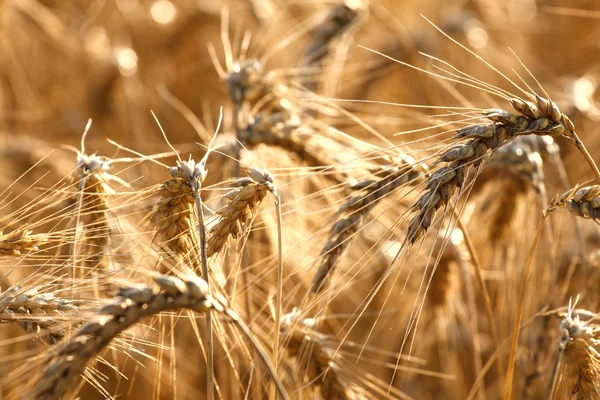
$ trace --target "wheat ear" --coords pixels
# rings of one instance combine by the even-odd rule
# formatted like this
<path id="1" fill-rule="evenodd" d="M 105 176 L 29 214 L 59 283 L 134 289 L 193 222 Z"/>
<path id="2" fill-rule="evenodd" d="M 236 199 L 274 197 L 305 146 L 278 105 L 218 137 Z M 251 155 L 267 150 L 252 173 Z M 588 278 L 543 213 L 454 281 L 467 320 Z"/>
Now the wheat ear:
<path id="1" fill-rule="evenodd" d="M 109 345 L 116 336 L 144 318 L 167 311 L 186 309 L 198 312 L 205 312 L 211 309 L 227 316 L 244 334 L 252 342 L 275 381 L 280 394 L 285 399 L 289 398 L 282 383 L 274 372 L 274 368 L 264 350 L 248 328 L 226 304 L 224 299 L 211 296 L 206 282 L 191 272 L 179 278 L 171 276 L 157 276 L 153 279 L 157 287 L 141 285 L 133 285 L 119 289 L 119 295 L 98 309 L 92 317 L 66 342 L 58 346 L 35 380 L 31 391 L 26 398 L 45 399 L 64 398 L 76 380 L 83 372 L 87 364 Z"/>
<path id="2" fill-rule="evenodd" d="M 23 290 L 21 286 L 13 286 L 4 291 L 0 296 L 0 323 L 7 322 L 18 322 L 28 333 L 34 333 L 41 339 L 50 344 L 54 344 L 61 340 L 65 334 L 64 330 L 55 328 L 59 322 L 54 318 L 66 312 L 76 311 L 78 309 L 68 300 L 54 297 L 52 293 L 39 293 L 37 289 L 33 289 Z"/>
<path id="3" fill-rule="evenodd" d="M 199 265 L 198 260 L 194 255 L 199 246 L 195 237 L 192 232 L 193 228 L 192 214 L 195 203 L 191 187 L 186 182 L 176 168 L 170 170 L 172 179 L 166 181 L 160 186 L 156 192 L 160 199 L 155 205 L 145 219 L 151 223 L 155 231 L 155 238 L 160 239 L 168 249 L 181 258 L 185 259 L 191 265 L 196 269 Z"/>
<path id="4" fill-rule="evenodd" d="M 110 230 L 107 215 L 109 207 L 106 197 L 106 180 L 105 176 L 110 167 L 110 165 L 107 158 L 95 154 L 89 155 L 83 154 L 79 154 L 77 159 L 78 169 L 80 174 L 79 189 L 80 200 L 79 198 L 80 211 L 84 213 L 77 216 L 78 220 L 78 226 L 82 222 L 84 231 L 82 239 L 82 243 L 86 256 L 84 263 L 84 267 L 89 271 L 101 265 L 103 259 L 102 254 L 109 244 Z"/>
<path id="5" fill-rule="evenodd" d="M 219 252 L 224 248 L 229 237 L 238 238 L 247 228 L 247 224 L 255 217 L 259 207 L 263 200 L 269 192 L 275 193 L 275 189 L 273 185 L 273 176 L 266 170 L 262 170 L 254 168 L 247 168 L 248 177 L 236 179 L 232 183 L 233 189 L 226 193 L 223 197 L 230 203 L 215 212 L 220 216 L 218 223 L 210 229 L 207 242 L 207 256 L 210 257 Z"/>
<path id="6" fill-rule="evenodd" d="M 600 216 L 600 185 L 590 185 L 592 186 L 582 187 L 576 186 L 576 187 L 566 192 L 562 196 L 558 196 L 552 201 L 550 209 L 561 208 L 566 208 L 573 214 L 580 217 L 597 221 Z"/>
<path id="7" fill-rule="evenodd" d="M 405 242 L 411 244 L 429 230 L 438 209 L 449 202 L 456 190 L 462 188 L 468 171 L 471 166 L 478 168 L 482 164 L 484 156 L 490 151 L 498 149 L 516 137 L 524 135 L 536 135 L 565 136 L 571 138 L 575 135 L 574 125 L 567 116 L 561 113 L 556 104 L 549 100 L 534 96 L 535 103 L 511 98 L 511 104 L 516 114 L 500 109 L 492 109 L 484 110 L 482 115 L 492 122 L 488 125 L 472 125 L 458 130 L 457 139 L 469 139 L 466 143 L 454 146 L 443 153 L 436 162 L 445 165 L 438 169 L 429 177 L 425 193 L 418 200 L 415 205 L 416 214 L 410 222 Z"/>
<path id="8" fill-rule="evenodd" d="M 333 224 L 326 243 L 320 253 L 321 260 L 310 286 L 310 292 L 314 294 L 321 292 L 328 277 L 330 277 L 343 254 L 350 244 L 352 239 L 364 224 L 371 210 L 388 194 L 423 175 L 424 168 L 418 165 L 384 167 L 379 175 L 383 177 L 378 180 L 366 180 L 359 182 L 352 187 L 357 190 L 362 190 L 362 194 L 353 196 L 342 205 L 337 214 L 346 214 Z"/>
<path id="9" fill-rule="evenodd" d="M 0 255 L 11 256 L 17 256 L 34 251 L 38 251 L 38 245 L 46 241 L 47 237 L 44 235 L 33 234 L 31 230 L 18 229 L 6 234 L 0 229 Z"/>
<path id="10" fill-rule="evenodd" d="M 566 381 L 569 388 L 568 392 L 572 399 L 590 399 L 597 398 L 600 391 L 600 328 L 593 320 L 594 314 L 585 310 L 574 310 L 569 305 L 569 311 L 560 324 L 560 337 L 558 345 L 558 351 L 552 375 L 549 398 L 554 398 L 555 389 L 558 379 L 558 368 L 560 364 L 564 365 L 561 378 Z"/>

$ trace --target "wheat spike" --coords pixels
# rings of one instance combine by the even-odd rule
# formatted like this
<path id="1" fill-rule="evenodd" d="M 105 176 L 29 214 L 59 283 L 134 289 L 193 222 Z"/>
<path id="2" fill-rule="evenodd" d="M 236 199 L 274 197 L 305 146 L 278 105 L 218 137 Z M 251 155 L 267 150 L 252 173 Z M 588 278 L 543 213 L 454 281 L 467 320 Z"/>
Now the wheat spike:
<path id="1" fill-rule="evenodd" d="M 65 334 L 64 330 L 55 328 L 59 322 L 54 318 L 66 312 L 76 311 L 78 309 L 69 300 L 57 298 L 51 293 L 39 293 L 35 288 L 27 290 L 23 290 L 21 286 L 13 286 L 4 291 L 0 296 L 0 323 L 5 322 L 18 322 L 28 333 L 35 333 L 41 339 L 51 344 L 54 344 L 62 339 Z"/>
<path id="2" fill-rule="evenodd" d="M 559 351 L 557 361 L 564 365 L 561 378 L 567 387 L 570 398 L 575 399 L 596 399 L 600 394 L 600 328 L 593 320 L 593 314 L 584 310 L 569 310 L 568 314 L 563 318 L 560 324 L 560 330 Z"/>
<path id="3" fill-rule="evenodd" d="M 220 251 L 225 247 L 227 240 L 230 236 L 237 238 L 247 229 L 247 224 L 255 217 L 259 207 L 268 192 L 274 192 L 273 179 L 272 175 L 266 170 L 261 170 L 254 168 L 247 169 L 248 177 L 244 178 L 240 178 L 232 182 L 233 189 L 223 196 L 229 203 L 216 212 L 220 217 L 220 221 L 209 231 L 209 237 L 207 243 L 207 256 L 210 257 Z"/>
<path id="4" fill-rule="evenodd" d="M 224 314 L 239 327 L 255 346 L 259 346 L 249 330 L 239 319 L 236 313 L 227 308 L 224 297 L 215 298 L 209 294 L 207 282 L 192 273 L 186 273 L 181 278 L 159 275 L 154 277 L 155 287 L 143 285 L 132 285 L 120 288 L 118 296 L 101 306 L 95 313 L 67 342 L 60 344 L 36 378 L 32 388 L 25 398 L 46 399 L 64 398 L 76 380 L 83 372 L 87 364 L 109 345 L 116 336 L 144 318 L 167 311 L 186 309 L 198 312 L 213 310 Z M 283 386 L 276 376 L 270 360 L 260 346 L 259 353 L 272 374 L 283 398 L 288 398 Z"/>
<path id="5" fill-rule="evenodd" d="M 86 257 L 84 261 L 84 265 L 88 271 L 99 266 L 103 263 L 102 253 L 108 247 L 111 230 L 108 221 L 108 217 L 107 213 L 110 208 L 106 198 L 106 182 L 110 165 L 107 158 L 94 154 L 90 155 L 80 154 L 77 159 L 79 173 L 81 174 L 80 178 L 79 189 L 81 197 L 81 207 L 84 212 L 79 217 L 84 229 L 84 234 L 82 238 L 82 243 Z"/>
<path id="6" fill-rule="evenodd" d="M 554 138 L 547 136 L 521 136 L 506 145 L 498 149 L 486 167 L 486 170 L 490 170 L 494 173 L 499 171 L 508 172 L 513 175 L 524 180 L 525 183 L 539 193 L 543 191 L 544 178 L 543 167 L 546 160 L 558 153 L 558 147 L 554 142 Z"/>
<path id="7" fill-rule="evenodd" d="M 0 229 L 0 255 L 13 256 L 18 256 L 30 252 L 38 250 L 38 245 L 46 241 L 47 237 L 44 235 L 39 235 L 33 234 L 31 230 L 18 229 L 6 234 Z"/>
<path id="8" fill-rule="evenodd" d="M 463 261 L 463 257 L 459 247 L 450 240 L 445 241 L 440 237 L 436 242 L 432 256 L 432 261 L 440 260 L 431 272 L 432 275 L 427 293 L 427 299 L 429 303 L 434 309 L 434 311 L 442 311 L 446 309 L 451 302 L 452 295 L 455 293 L 458 283 L 458 275 Z M 442 248 L 445 244 L 445 248 Z"/>
<path id="9" fill-rule="evenodd" d="M 571 190 L 567 191 L 561 196 L 557 196 L 552 202 L 550 209 L 551 210 L 555 208 L 565 208 L 575 215 L 587 219 L 591 219 L 597 222 L 598 217 L 600 217 L 600 185 L 590 185 L 592 186 L 582 187 L 577 186 Z"/>
<path id="10" fill-rule="evenodd" d="M 155 230 L 155 237 L 161 240 L 168 249 L 178 256 L 188 261 L 190 265 L 197 267 L 200 261 L 194 255 L 199 247 L 197 239 L 193 232 L 193 211 L 195 204 L 192 189 L 176 168 L 171 170 L 171 174 L 173 178 L 163 183 L 155 193 L 161 198 L 155 205 L 145 219 L 150 222 Z"/>
<path id="11" fill-rule="evenodd" d="M 490 151 L 498 149 L 516 137 L 524 135 L 537 135 L 564 136 L 571 137 L 575 132 L 572 122 L 558 108 L 552 101 L 535 96 L 535 103 L 511 98 L 511 104 L 517 113 L 513 113 L 500 109 L 489 109 L 483 111 L 482 115 L 493 123 L 485 125 L 472 125 L 458 130 L 457 139 L 469 139 L 466 143 L 454 146 L 446 151 L 439 157 L 438 162 L 445 165 L 436 170 L 428 180 L 425 193 L 420 197 L 415 205 L 416 214 L 410 222 L 405 242 L 411 244 L 429 230 L 438 209 L 449 202 L 456 190 L 462 188 L 468 171 L 471 166 L 477 168 L 482 164 L 484 156 Z"/>
<path id="12" fill-rule="evenodd" d="M 329 50 L 335 39 L 341 36 L 351 28 L 362 15 L 368 12 L 369 8 L 369 2 L 362 0 L 347 0 L 330 8 L 322 22 L 311 32 L 312 36 L 312 40 L 306 50 L 307 66 L 320 63 L 328 54 Z"/>
<path id="13" fill-rule="evenodd" d="M 403 161 L 404 166 L 389 166 L 384 168 L 378 173 L 383 177 L 378 180 L 364 180 L 352 186 L 356 190 L 361 190 L 363 194 L 354 196 L 345 202 L 341 207 L 337 214 L 347 214 L 332 225 L 327 241 L 321 252 L 321 260 L 310 286 L 310 293 L 317 293 L 323 290 L 325 282 L 332 273 L 343 254 L 350 244 L 353 237 L 363 225 L 370 212 L 386 195 L 423 175 L 424 167 L 417 165 L 411 166 L 410 159 L 407 163 Z"/>

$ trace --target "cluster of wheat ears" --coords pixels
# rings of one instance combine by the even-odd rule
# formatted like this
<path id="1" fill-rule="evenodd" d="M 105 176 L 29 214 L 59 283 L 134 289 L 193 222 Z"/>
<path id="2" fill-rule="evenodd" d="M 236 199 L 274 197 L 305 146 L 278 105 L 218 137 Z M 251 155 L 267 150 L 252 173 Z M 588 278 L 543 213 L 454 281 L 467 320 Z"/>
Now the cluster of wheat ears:
<path id="1" fill-rule="evenodd" d="M 326 2 L 270 0 L 226 1 L 111 1 L 73 2 L 30 0 L 0 0 L 0 164 L 0 399 L 443 399 L 600 399 L 600 229 L 600 172 L 593 158 L 600 156 L 594 76 L 600 79 L 598 13 L 594 2 L 528 1 L 419 1 L 351 0 Z"/>

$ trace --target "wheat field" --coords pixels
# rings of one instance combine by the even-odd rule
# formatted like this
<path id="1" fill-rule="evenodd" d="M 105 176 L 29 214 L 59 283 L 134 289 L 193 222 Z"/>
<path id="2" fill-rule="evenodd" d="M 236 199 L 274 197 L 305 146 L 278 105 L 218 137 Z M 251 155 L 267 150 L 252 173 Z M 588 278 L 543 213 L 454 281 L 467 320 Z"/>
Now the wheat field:
<path id="1" fill-rule="evenodd" d="M 0 0 L 0 399 L 255 399 L 420 400 L 600 399 L 600 172 L 595 161 L 600 159 L 600 3 L 594 0 Z"/>

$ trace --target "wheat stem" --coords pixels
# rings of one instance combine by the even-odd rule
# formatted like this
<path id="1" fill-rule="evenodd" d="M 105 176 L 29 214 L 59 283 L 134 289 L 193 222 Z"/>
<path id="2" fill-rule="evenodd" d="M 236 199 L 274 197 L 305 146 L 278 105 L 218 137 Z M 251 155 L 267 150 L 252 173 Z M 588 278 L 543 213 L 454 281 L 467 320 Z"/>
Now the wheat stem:
<path id="1" fill-rule="evenodd" d="M 521 323 L 524 310 L 528 283 L 531 273 L 535 254 L 544 226 L 548 213 L 547 211 L 544 211 L 538 225 L 535 237 L 530 249 L 523 277 L 523 282 L 513 329 L 511 348 L 509 355 L 509 359 L 503 400 L 511 400 L 513 382 L 516 365 L 516 356 L 519 338 L 520 328 Z"/>

